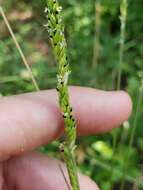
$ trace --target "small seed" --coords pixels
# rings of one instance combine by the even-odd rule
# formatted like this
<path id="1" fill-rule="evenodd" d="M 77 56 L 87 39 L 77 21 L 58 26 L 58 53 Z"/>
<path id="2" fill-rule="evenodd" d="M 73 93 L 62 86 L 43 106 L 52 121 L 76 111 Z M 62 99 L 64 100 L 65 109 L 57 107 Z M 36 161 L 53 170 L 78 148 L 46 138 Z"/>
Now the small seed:
<path id="1" fill-rule="evenodd" d="M 59 92 L 59 90 L 57 86 L 56 90 Z"/>

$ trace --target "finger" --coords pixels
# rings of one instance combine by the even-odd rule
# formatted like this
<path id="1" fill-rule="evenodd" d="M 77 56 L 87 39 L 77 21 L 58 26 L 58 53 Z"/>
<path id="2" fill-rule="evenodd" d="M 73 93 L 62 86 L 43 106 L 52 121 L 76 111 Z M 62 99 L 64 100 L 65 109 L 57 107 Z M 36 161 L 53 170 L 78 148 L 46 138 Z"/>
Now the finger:
<path id="1" fill-rule="evenodd" d="M 42 155 L 33 153 L 35 154 L 30 154 L 23 157 L 16 158 L 12 159 L 6 163 L 4 165 L 3 170 L 4 168 L 5 179 L 7 179 L 7 185 L 9 190 L 12 186 L 13 187 L 18 190 L 42 190 L 56 190 L 54 189 L 63 190 L 68 190 L 69 182 L 69 181 L 65 166 L 62 163 L 62 167 L 67 183 L 66 182 L 60 169 L 59 168 L 60 161 L 56 160 L 57 159 L 52 159 Z M 83 190 L 88 190 L 86 189 L 95 190 L 99 190 L 96 184 L 91 180 L 87 177 L 82 175 L 79 175 L 80 189 Z"/>
<path id="2" fill-rule="evenodd" d="M 9 97 L 1 98 L 0 103 L 0 160 L 5 159 L 13 155 L 19 154 L 23 152 L 31 150 L 41 145 L 46 144 L 57 137 L 63 130 L 63 119 L 58 107 L 57 93 L 53 90 L 52 90 L 28 94 Z M 73 87 L 70 89 L 71 101 L 73 108 L 75 117 L 77 122 L 79 134 L 82 135 L 99 133 L 108 131 L 117 126 L 127 119 L 131 111 L 131 101 L 128 95 L 124 92 L 107 92 L 95 90 L 88 88 Z"/>

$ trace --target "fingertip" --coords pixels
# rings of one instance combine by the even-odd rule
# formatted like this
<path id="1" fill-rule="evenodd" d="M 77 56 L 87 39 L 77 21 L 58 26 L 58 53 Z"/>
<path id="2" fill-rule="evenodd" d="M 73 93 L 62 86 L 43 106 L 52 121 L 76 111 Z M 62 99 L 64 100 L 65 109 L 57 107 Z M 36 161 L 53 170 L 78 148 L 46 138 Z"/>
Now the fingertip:
<path id="1" fill-rule="evenodd" d="M 106 101 L 107 101 L 105 108 L 106 111 L 104 111 L 105 113 L 107 112 L 107 115 L 105 115 L 106 125 L 106 129 L 104 128 L 105 127 L 101 128 L 101 133 L 103 132 L 107 132 L 112 129 L 121 126 L 121 124 L 127 120 L 131 114 L 132 110 L 132 102 L 131 98 L 127 92 L 120 90 L 121 91 L 106 92 L 104 93 L 109 93 L 109 96 Z M 109 106 L 111 111 L 108 112 L 107 110 L 108 110 Z"/>
<path id="2" fill-rule="evenodd" d="M 114 98 L 115 98 L 113 102 L 114 102 L 114 111 L 113 109 L 115 116 L 113 118 L 113 125 L 111 125 L 111 128 L 115 128 L 120 126 L 123 122 L 127 121 L 130 115 L 131 115 L 132 109 L 132 102 L 131 98 L 127 92 L 121 90 L 119 91 L 115 91 L 114 94 Z"/>
<path id="3" fill-rule="evenodd" d="M 125 119 L 123 120 L 127 120 L 131 114 L 132 112 L 132 101 L 130 96 L 127 92 L 123 91 L 117 91 L 117 93 L 119 93 L 121 97 L 120 98 L 122 102 L 122 105 L 124 105 L 125 110 L 124 108 L 124 113 Z"/>
<path id="4" fill-rule="evenodd" d="M 75 107 L 75 114 L 77 117 L 77 122 L 79 127 L 78 130 L 81 135 L 87 135 L 100 133 L 104 133 L 110 131 L 110 130 L 119 126 L 125 121 L 127 120 L 131 113 L 132 107 L 132 102 L 130 97 L 126 92 L 122 91 L 106 91 L 96 90 L 88 88 L 81 89 L 81 88 L 76 91 L 79 91 L 82 96 L 80 96 L 80 102 L 78 96 L 75 96 L 73 102 L 76 102 Z"/>

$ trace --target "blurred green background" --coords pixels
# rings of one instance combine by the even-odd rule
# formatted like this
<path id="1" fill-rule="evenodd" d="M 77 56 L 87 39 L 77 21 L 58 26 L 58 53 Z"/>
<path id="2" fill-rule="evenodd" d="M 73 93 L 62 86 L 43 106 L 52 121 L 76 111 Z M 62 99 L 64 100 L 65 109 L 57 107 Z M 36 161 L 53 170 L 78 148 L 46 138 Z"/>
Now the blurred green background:
<path id="1" fill-rule="evenodd" d="M 125 177 L 125 190 L 138 190 L 143 189 L 143 131 L 142 127 L 143 119 L 142 82 L 143 60 L 143 0 L 128 0 L 128 5 L 127 26 L 125 35 L 126 39 L 125 45 L 124 60 L 122 70 L 121 89 L 126 90 L 131 95 L 134 104 L 132 116 L 129 121 L 125 123 L 122 129 L 118 131 L 118 145 L 113 159 L 113 135 L 114 131 L 110 134 L 106 134 L 98 136 L 91 136 L 87 138 L 82 138 L 78 139 L 77 158 L 80 170 L 97 182 L 102 190 L 108 190 L 110 189 L 119 190 Z M 120 0 L 103 0 L 99 1 L 91 0 L 86 1 L 84 0 L 60 0 L 64 10 L 65 33 L 67 38 L 69 50 L 69 60 L 72 66 L 71 84 L 74 85 L 88 86 L 105 90 L 112 90 L 116 89 L 119 57 L 120 23 L 119 15 L 120 15 Z M 55 60 L 52 51 L 47 32 L 44 26 L 46 22 L 44 13 L 45 1 L 25 0 L 0 0 L 1 5 L 3 6 L 6 14 L 17 39 L 20 44 L 29 64 L 32 68 L 40 89 L 46 89 L 55 88 L 56 84 L 56 75 L 57 69 Z M 31 82 L 29 74 L 23 65 L 22 61 L 2 18 L 0 16 L 0 92 L 2 96 L 22 93 L 36 90 Z M 135 137 L 128 162 L 128 170 L 124 176 L 124 161 L 127 156 L 133 125 L 136 116 L 136 126 Z M 41 148 L 42 151 L 49 154 L 59 156 L 58 149 L 58 141 L 52 144 Z"/>

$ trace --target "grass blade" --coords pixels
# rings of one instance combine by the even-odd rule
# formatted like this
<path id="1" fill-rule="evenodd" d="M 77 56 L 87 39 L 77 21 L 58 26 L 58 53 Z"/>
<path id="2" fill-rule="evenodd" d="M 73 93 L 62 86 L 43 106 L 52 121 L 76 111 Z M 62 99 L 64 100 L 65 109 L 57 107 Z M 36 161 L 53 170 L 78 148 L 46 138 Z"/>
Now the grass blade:
<path id="1" fill-rule="evenodd" d="M 26 68 L 29 73 L 29 74 L 31 77 L 32 82 L 37 92 L 38 90 L 39 92 L 39 88 L 35 78 L 29 65 L 23 52 L 17 40 L 13 31 L 7 18 L 2 7 L 0 5 L 0 13 L 7 27 L 14 42 L 21 57 L 24 64 Z"/>

